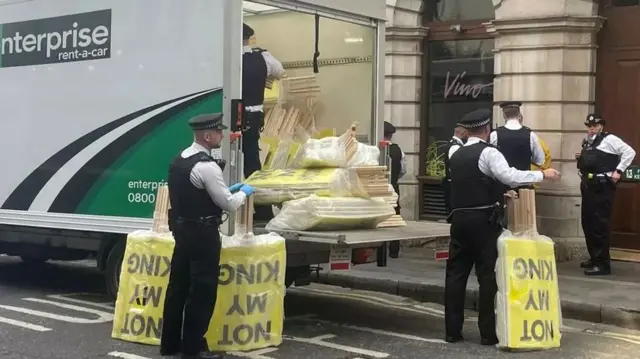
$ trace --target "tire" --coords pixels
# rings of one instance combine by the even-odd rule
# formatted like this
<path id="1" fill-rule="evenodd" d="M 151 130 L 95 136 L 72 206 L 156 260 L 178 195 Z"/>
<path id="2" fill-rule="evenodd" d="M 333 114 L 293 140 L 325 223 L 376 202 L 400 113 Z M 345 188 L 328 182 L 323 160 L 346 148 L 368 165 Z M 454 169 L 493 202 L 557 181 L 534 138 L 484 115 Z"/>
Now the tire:
<path id="1" fill-rule="evenodd" d="M 105 278 L 107 295 L 114 300 L 117 298 L 120 276 L 126 243 L 126 239 L 122 239 L 117 241 L 110 251 L 107 260 L 104 274 Z"/>
<path id="2" fill-rule="evenodd" d="M 39 265 L 43 264 L 48 261 L 48 258 L 44 257 L 28 255 L 21 255 L 20 257 L 22 261 L 26 264 L 31 265 Z"/>

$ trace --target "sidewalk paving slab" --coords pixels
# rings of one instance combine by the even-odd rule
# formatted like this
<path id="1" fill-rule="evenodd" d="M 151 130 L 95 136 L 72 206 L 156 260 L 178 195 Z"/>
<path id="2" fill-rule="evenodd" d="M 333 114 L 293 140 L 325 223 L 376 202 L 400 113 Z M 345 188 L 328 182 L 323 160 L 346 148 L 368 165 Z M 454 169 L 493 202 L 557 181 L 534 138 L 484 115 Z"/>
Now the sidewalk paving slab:
<path id="1" fill-rule="evenodd" d="M 613 275 L 605 277 L 584 277 L 578 261 L 557 263 L 562 312 L 564 318 L 607 324 L 633 329 L 640 329 L 640 263 L 613 262 Z M 377 267 L 375 263 L 355 266 L 350 271 L 322 271 L 316 279 L 318 283 L 403 296 L 420 301 L 444 304 L 444 292 L 445 262 L 436 262 L 430 254 L 422 249 L 404 248 L 399 259 L 389 259 L 387 267 Z M 465 305 L 467 309 L 477 310 L 478 284 L 473 272 L 468 281 Z"/>

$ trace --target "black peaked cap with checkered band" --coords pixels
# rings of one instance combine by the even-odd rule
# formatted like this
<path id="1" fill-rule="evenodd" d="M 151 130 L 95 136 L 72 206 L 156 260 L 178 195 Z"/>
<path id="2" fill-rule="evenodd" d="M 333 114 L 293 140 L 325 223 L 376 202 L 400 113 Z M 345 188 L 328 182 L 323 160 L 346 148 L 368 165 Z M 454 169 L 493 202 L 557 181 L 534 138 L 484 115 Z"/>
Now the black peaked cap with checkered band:
<path id="1" fill-rule="evenodd" d="M 456 125 L 468 129 L 472 129 L 482 127 L 487 125 L 491 122 L 493 114 L 491 110 L 487 109 L 478 109 L 464 115 Z"/>
<path id="2" fill-rule="evenodd" d="M 597 125 L 598 124 L 604 125 L 605 124 L 605 120 L 601 117 L 595 114 L 588 114 L 585 121 L 585 126 Z"/>

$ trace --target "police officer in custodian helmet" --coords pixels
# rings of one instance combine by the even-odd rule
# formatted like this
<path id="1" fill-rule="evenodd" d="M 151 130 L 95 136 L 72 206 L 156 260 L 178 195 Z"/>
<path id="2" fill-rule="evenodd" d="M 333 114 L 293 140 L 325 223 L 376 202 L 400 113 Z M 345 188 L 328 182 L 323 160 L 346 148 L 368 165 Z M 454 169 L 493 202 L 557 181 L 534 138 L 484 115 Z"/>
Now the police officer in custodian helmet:
<path id="1" fill-rule="evenodd" d="M 495 327 L 494 299 L 497 291 L 495 268 L 498 254 L 496 242 L 503 229 L 500 224 L 502 208 L 499 204 L 504 194 L 505 185 L 513 188 L 539 182 L 545 179 L 558 179 L 561 175 L 554 168 L 543 171 L 522 171 L 510 166 L 502 153 L 488 143 L 491 127 L 492 110 L 480 109 L 467 114 L 459 121 L 459 125 L 467 130 L 468 138 L 467 142 L 451 155 L 449 162 L 451 181 L 451 215 L 449 258 L 446 265 L 445 296 L 445 311 L 446 341 L 451 343 L 462 341 L 462 328 L 464 321 L 464 304 L 467 282 L 471 269 L 475 265 L 477 278 L 480 286 L 479 293 L 479 324 L 482 345 L 493 345 L 498 343 Z"/>
<path id="2" fill-rule="evenodd" d="M 218 354 L 209 352 L 204 337 L 209 325 L 215 306 L 217 293 L 221 244 L 219 228 L 223 211 L 236 211 L 255 190 L 250 186 L 239 184 L 227 188 L 223 178 L 222 169 L 211 156 L 211 150 L 219 148 L 223 137 L 222 131 L 228 128 L 222 123 L 223 117 L 221 113 L 196 116 L 188 122 L 194 133 L 194 143 L 173 160 L 169 170 L 168 179 L 169 195 L 172 209 L 169 215 L 170 225 L 175 241 L 175 247 L 172 259 L 170 277 L 164 306 L 161 342 L 161 355 L 183 354 L 183 358 L 223 358 Z"/>
<path id="3" fill-rule="evenodd" d="M 618 137 L 610 133 L 604 131 L 605 120 L 594 114 L 589 114 L 586 119 L 585 125 L 588 129 L 588 137 L 583 141 L 581 152 L 576 154 L 577 163 L 581 180 L 582 210 L 582 226 L 590 259 L 580 264 L 586 275 L 607 275 L 611 274 L 610 259 L 610 224 L 612 205 L 617 183 L 624 172 L 634 159 L 636 153 L 632 148 Z"/>

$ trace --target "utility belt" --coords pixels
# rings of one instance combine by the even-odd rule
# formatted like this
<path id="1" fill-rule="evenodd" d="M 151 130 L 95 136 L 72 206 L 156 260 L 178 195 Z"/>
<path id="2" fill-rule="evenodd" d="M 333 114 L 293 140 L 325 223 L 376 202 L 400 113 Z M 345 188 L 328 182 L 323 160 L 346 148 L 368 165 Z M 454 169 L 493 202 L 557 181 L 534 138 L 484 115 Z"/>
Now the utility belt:
<path id="1" fill-rule="evenodd" d="M 461 213 L 473 211 L 483 211 L 489 214 L 488 222 L 492 225 L 499 225 L 502 221 L 504 217 L 504 206 L 497 202 L 495 204 L 489 205 L 470 207 L 456 208 L 451 211 L 446 220 L 449 223 L 451 223 L 454 214 L 457 213 L 461 214 Z"/>
<path id="2" fill-rule="evenodd" d="M 581 172 L 581 180 L 587 184 L 604 184 L 609 183 L 613 184 L 613 182 L 611 178 L 605 174 L 603 173 L 595 173 Z"/>
<path id="3" fill-rule="evenodd" d="M 207 216 L 191 218 L 187 218 L 179 216 L 173 215 L 172 210 L 173 209 L 169 209 L 168 215 L 169 219 L 169 228 L 172 232 L 176 227 L 186 225 L 186 226 L 207 227 L 218 227 L 221 225 L 222 221 L 221 217 L 217 216 Z"/>
<path id="4" fill-rule="evenodd" d="M 264 105 L 255 105 L 253 106 L 245 106 L 244 109 L 245 113 L 242 130 L 244 132 L 248 131 L 252 129 L 257 128 L 261 132 L 263 131 L 265 123 L 264 122 Z"/>

